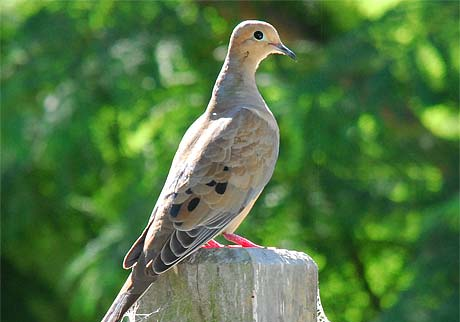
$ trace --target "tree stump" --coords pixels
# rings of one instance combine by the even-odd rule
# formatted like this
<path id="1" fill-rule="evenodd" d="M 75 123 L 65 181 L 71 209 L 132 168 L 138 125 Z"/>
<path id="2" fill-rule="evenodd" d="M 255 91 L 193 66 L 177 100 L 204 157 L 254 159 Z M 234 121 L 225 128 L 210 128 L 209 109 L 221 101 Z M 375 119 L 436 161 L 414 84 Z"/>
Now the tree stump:
<path id="1" fill-rule="evenodd" d="M 159 277 L 140 299 L 128 314 L 129 322 L 280 322 L 317 322 L 317 266 L 309 256 L 303 253 L 281 249 L 235 248 L 221 248 L 219 249 L 201 249 L 185 261 Z"/>

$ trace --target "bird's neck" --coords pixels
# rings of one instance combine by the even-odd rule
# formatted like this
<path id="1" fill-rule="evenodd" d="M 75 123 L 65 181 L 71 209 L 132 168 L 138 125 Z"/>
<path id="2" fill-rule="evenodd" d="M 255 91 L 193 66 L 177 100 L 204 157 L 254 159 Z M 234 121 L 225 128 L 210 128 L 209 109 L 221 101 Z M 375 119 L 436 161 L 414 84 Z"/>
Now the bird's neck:
<path id="1" fill-rule="evenodd" d="M 208 106 L 208 111 L 218 113 L 223 112 L 236 106 L 253 105 L 264 105 L 264 102 L 257 88 L 255 78 L 255 74 L 259 61 L 256 62 L 243 55 L 235 55 L 231 59 L 228 54 L 214 86 L 212 98 Z"/>

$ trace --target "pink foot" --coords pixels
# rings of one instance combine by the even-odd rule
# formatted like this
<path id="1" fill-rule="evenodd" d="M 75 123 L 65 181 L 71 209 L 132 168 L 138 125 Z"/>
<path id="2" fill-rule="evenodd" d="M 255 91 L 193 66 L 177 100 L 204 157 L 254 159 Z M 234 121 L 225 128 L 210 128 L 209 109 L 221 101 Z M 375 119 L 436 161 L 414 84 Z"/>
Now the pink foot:
<path id="1" fill-rule="evenodd" d="M 222 248 L 225 246 L 221 244 L 212 239 L 202 246 L 202 248 L 207 248 L 205 249 L 214 248 Z"/>
<path id="2" fill-rule="evenodd" d="M 242 237 L 235 234 L 223 233 L 223 237 L 227 240 L 236 244 L 238 245 L 231 245 L 227 247 L 234 247 L 253 248 L 262 248 L 262 246 L 256 244 L 247 239 Z"/>

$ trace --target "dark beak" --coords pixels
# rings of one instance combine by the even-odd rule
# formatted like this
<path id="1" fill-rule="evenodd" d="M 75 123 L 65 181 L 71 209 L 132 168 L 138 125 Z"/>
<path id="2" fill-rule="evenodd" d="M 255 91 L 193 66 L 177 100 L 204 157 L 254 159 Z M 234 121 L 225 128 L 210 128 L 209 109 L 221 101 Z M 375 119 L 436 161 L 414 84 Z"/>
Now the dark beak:
<path id="1" fill-rule="evenodd" d="M 280 52 L 280 53 L 288 56 L 294 60 L 297 60 L 296 57 L 295 53 L 284 45 L 285 44 L 280 43 L 278 44 L 274 44 L 274 45 Z"/>

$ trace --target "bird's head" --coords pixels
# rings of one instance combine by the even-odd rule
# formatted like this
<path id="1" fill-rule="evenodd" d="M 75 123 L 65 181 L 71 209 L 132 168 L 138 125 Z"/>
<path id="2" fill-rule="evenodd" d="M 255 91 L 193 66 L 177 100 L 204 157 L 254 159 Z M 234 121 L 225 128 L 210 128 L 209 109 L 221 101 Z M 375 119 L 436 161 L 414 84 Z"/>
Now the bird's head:
<path id="1" fill-rule="evenodd" d="M 253 62 L 257 65 L 270 54 L 281 54 L 286 55 L 295 60 L 296 56 L 295 53 L 285 46 L 280 39 L 278 33 L 274 27 L 268 23 L 262 21 L 252 20 L 247 20 L 236 26 L 230 38 L 229 54 L 237 57 L 241 61 L 249 61 Z"/>

